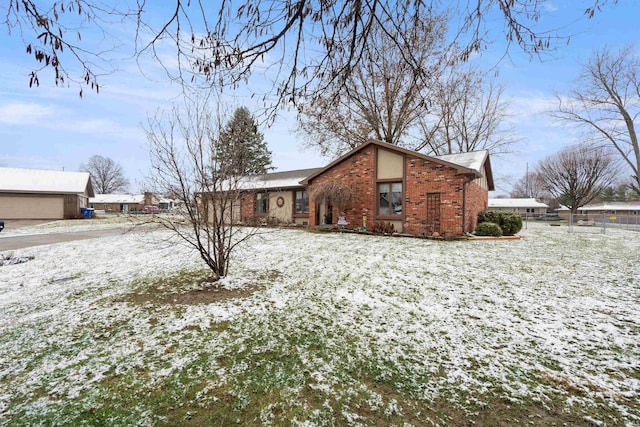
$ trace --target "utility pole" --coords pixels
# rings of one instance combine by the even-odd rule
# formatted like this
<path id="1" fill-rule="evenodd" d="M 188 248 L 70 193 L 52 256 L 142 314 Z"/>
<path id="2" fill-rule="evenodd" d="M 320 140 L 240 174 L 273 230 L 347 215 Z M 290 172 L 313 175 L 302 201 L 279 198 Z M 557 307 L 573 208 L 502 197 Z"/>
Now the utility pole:
<path id="1" fill-rule="evenodd" d="M 529 180 L 529 176 L 528 161 L 526 164 L 525 187 L 526 189 L 526 197 L 529 198 L 531 197 L 530 191 Z"/>

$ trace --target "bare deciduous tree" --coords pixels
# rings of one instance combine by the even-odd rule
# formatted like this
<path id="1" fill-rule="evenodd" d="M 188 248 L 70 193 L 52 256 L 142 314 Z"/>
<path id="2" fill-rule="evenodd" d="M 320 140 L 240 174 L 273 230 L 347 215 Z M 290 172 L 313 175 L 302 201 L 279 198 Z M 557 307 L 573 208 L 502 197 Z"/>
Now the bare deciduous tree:
<path id="1" fill-rule="evenodd" d="M 169 73 L 187 83 L 195 75 L 203 76 L 214 85 L 237 85 L 259 68 L 264 69 L 265 60 L 278 71 L 274 87 L 276 106 L 291 102 L 295 104 L 314 95 L 326 95 L 326 87 L 315 82 L 331 80 L 330 88 L 340 95 L 344 84 L 362 57 L 366 41 L 376 29 L 399 35 L 395 41 L 408 65 L 418 67 L 417 53 L 403 37 L 413 25 L 429 22 L 435 11 L 450 9 L 458 27 L 453 29 L 453 43 L 461 47 L 456 59 L 463 61 L 489 44 L 492 35 L 485 30 L 487 21 L 502 17 L 504 37 L 533 56 L 556 48 L 558 41 L 567 42 L 570 35 L 543 26 L 541 17 L 550 0 L 481 0 L 470 2 L 387 0 L 368 2 L 336 0 L 322 0 L 315 2 L 303 0 L 260 0 L 224 1 L 213 7 L 202 0 L 191 1 L 177 0 L 166 5 L 149 21 L 150 3 L 142 1 L 119 4 L 117 9 L 89 0 L 71 0 L 54 4 L 37 2 L 33 0 L 11 0 L 2 8 L 8 30 L 17 32 L 25 39 L 28 54 L 33 56 L 38 65 L 31 75 L 31 83 L 37 83 L 39 69 L 50 67 L 55 71 L 55 83 L 62 85 L 71 79 L 65 63 L 80 64 L 79 79 L 97 90 L 96 71 L 102 58 L 92 38 L 81 36 L 86 29 L 103 31 L 107 24 L 119 20 L 131 19 L 138 30 L 135 37 L 138 54 L 149 53 L 161 62 Z M 579 12 L 590 18 L 606 4 L 617 0 L 592 0 L 585 6 L 580 6 Z M 178 64 L 177 76 L 169 64 L 163 62 L 162 50 L 165 46 L 176 50 L 170 61 Z"/>
<path id="2" fill-rule="evenodd" d="M 349 205 L 355 197 L 353 190 L 351 187 L 335 182 L 332 181 L 323 183 L 311 185 L 308 190 L 309 196 L 311 200 L 317 203 L 329 200 L 337 206 L 344 207 Z"/>
<path id="3" fill-rule="evenodd" d="M 344 83 L 342 96 L 336 98 L 334 89 L 326 90 L 326 96 L 311 97 L 309 104 L 299 107 L 300 130 L 305 135 L 308 146 L 318 149 L 324 156 L 337 156 L 373 138 L 388 143 L 412 148 L 418 141 L 411 141 L 411 130 L 415 128 L 419 119 L 428 112 L 428 101 L 429 86 L 435 82 L 445 63 L 443 49 L 445 28 L 444 17 L 433 17 L 428 24 L 422 23 L 410 28 L 409 33 L 403 35 L 404 39 L 414 47 L 414 58 L 418 66 L 413 66 L 407 62 L 397 44 L 398 34 L 380 29 L 372 31 L 362 53 L 360 60 Z M 333 76 L 325 76 L 325 80 L 318 85 L 329 87 L 336 83 Z"/>
<path id="4" fill-rule="evenodd" d="M 421 25 L 411 28 L 412 33 L 404 36 L 406 41 L 412 43 L 418 67 L 408 65 L 396 43 L 397 35 L 388 32 L 372 33 L 358 65 L 354 67 L 350 76 L 344 83 L 344 90 L 339 98 L 332 97 L 335 92 L 329 89 L 326 96 L 312 97 L 309 104 L 299 108 L 300 129 L 306 136 L 307 146 L 318 149 L 322 155 L 334 157 L 354 148 L 372 138 L 419 151 L 425 150 L 432 154 L 439 155 L 487 149 L 495 154 L 506 153 L 515 141 L 513 129 L 505 124 L 507 105 L 501 98 L 502 90 L 492 79 L 488 80 L 477 71 L 450 60 L 451 54 L 444 50 L 444 18 L 434 17 L 431 25 Z"/>
<path id="5" fill-rule="evenodd" d="M 80 165 L 80 170 L 89 172 L 94 190 L 96 194 L 108 194 L 128 190 L 129 182 L 124 175 L 122 167 L 110 158 L 98 155 L 94 155 L 89 160 L 87 164 Z"/>
<path id="6" fill-rule="evenodd" d="M 530 172 L 522 177 L 514 186 L 510 196 L 514 198 L 534 198 L 537 200 L 548 200 L 550 197 L 550 193 L 546 190 L 544 181 L 538 173 L 534 172 Z"/>
<path id="7" fill-rule="evenodd" d="M 594 53 L 588 63 L 582 65 L 582 72 L 577 79 L 575 88 L 570 91 L 566 98 L 558 96 L 558 109 L 555 116 L 584 130 L 590 142 L 612 147 L 632 172 L 633 182 L 632 186 L 636 192 L 640 192 L 640 148 L 636 126 L 636 122 L 640 113 L 640 57 L 636 55 L 632 47 L 627 47 L 617 52 L 612 52 L 606 47 Z"/>
<path id="8" fill-rule="evenodd" d="M 544 159 L 537 164 L 535 173 L 538 174 L 543 183 L 545 189 L 551 193 L 559 203 L 568 207 L 575 214 L 579 207 L 589 203 L 596 198 L 598 194 L 615 181 L 619 172 L 617 163 L 609 151 L 601 148 L 596 148 L 585 145 L 578 145 L 563 150 Z"/>
<path id="9" fill-rule="evenodd" d="M 149 183 L 157 194 L 168 194 L 180 200 L 178 218 L 158 217 L 159 221 L 182 241 L 196 250 L 211 271 L 214 281 L 228 274 L 231 252 L 257 232 L 253 229 L 234 226 L 234 218 L 240 207 L 240 196 L 238 186 L 242 179 L 234 165 L 234 159 L 225 158 L 219 153 L 220 135 L 223 126 L 221 115 L 212 113 L 206 100 L 201 97 L 194 100 L 186 100 L 183 107 L 175 106 L 168 112 L 159 112 L 149 119 L 145 130 L 149 145 L 152 169 Z M 184 226 L 185 219 L 188 226 Z"/>
<path id="10" fill-rule="evenodd" d="M 488 149 L 493 155 L 509 153 L 511 147 L 517 140 L 512 127 L 506 125 L 508 105 L 502 99 L 503 88 L 492 79 L 487 80 L 478 71 L 461 67 L 450 69 L 433 88 L 431 93 L 427 94 L 431 107 L 429 113 L 420 118 L 422 142 L 413 148 L 417 150 L 427 149 L 431 154 L 440 155 Z"/>

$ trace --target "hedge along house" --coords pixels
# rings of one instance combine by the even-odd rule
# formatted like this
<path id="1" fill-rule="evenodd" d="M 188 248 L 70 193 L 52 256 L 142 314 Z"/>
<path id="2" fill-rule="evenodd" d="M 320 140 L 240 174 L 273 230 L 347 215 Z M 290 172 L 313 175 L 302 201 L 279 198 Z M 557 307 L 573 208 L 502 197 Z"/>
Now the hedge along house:
<path id="1" fill-rule="evenodd" d="M 488 192 L 494 188 L 489 154 L 487 150 L 434 157 L 375 140 L 369 140 L 301 181 L 311 196 L 309 207 L 309 226 L 324 224 L 337 225 L 340 217 L 347 222 L 347 228 L 372 227 L 375 222 L 384 222 L 392 224 L 396 232 L 417 235 L 462 235 L 475 229 L 478 213 L 488 207 Z M 337 195 L 337 200 L 332 200 L 331 192 Z"/>
<path id="2" fill-rule="evenodd" d="M 72 172 L 53 170 L 46 170 L 11 168 L 0 168 L 0 219 L 68 219 L 81 218 L 80 209 L 89 206 L 89 198 L 94 196 L 90 175 L 86 172 Z"/>

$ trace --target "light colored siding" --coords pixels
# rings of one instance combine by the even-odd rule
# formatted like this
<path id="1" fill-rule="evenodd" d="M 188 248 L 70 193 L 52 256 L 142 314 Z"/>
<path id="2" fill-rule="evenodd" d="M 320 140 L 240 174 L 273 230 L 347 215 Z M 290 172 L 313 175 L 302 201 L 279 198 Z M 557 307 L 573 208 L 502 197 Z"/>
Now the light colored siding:
<path id="1" fill-rule="evenodd" d="M 269 192 L 269 200 L 268 204 L 269 208 L 269 217 L 276 218 L 280 222 L 290 223 L 293 222 L 292 214 L 293 212 L 293 191 L 283 191 L 281 192 Z M 280 208 L 277 204 L 278 197 L 282 197 L 284 200 L 284 204 Z"/>
<path id="2" fill-rule="evenodd" d="M 403 179 L 403 171 L 404 159 L 402 155 L 387 150 L 379 149 L 377 159 L 377 179 Z"/>
<path id="3" fill-rule="evenodd" d="M 60 195 L 18 195 L 0 194 L 0 219 L 64 219 L 64 196 Z"/>
<path id="4" fill-rule="evenodd" d="M 485 176 L 481 176 L 483 177 L 476 178 L 473 182 L 477 185 L 484 189 L 488 189 L 488 185 L 487 180 Z"/>

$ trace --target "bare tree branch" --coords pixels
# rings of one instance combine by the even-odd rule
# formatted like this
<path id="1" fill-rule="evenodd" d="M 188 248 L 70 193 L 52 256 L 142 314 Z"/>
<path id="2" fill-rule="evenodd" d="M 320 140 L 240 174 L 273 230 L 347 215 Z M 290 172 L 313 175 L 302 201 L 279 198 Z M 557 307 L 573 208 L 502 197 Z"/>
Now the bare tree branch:
<path id="1" fill-rule="evenodd" d="M 589 61 L 582 65 L 582 73 L 578 76 L 575 86 L 565 98 L 558 96 L 558 109 L 552 115 L 584 131 L 588 142 L 613 148 L 618 154 L 620 159 L 631 169 L 634 182 L 633 187 L 640 191 L 640 145 L 635 124 L 640 114 L 640 58 L 634 52 L 633 48 L 629 46 L 617 52 L 612 52 L 607 48 L 594 52 Z"/>
<path id="2" fill-rule="evenodd" d="M 605 149 L 591 147 L 587 145 L 580 145 L 565 149 L 540 161 L 536 167 L 535 172 L 543 184 L 544 188 L 552 194 L 560 204 L 567 206 L 575 214 L 578 208 L 593 201 L 602 191 L 616 180 L 619 170 L 617 163 L 609 151 Z"/>
<path id="3" fill-rule="evenodd" d="M 109 194 L 121 191 L 126 191 L 129 185 L 129 181 L 124 175 L 122 167 L 110 158 L 97 155 L 93 155 L 87 163 L 80 166 L 80 170 L 85 171 L 90 173 L 92 184 L 96 194 Z"/>
<path id="4" fill-rule="evenodd" d="M 241 194 L 237 189 L 242 177 L 235 166 L 235 159 L 227 157 L 235 154 L 226 150 L 220 151 L 220 136 L 223 126 L 222 114 L 215 115 L 210 111 L 208 101 L 201 97 L 185 101 L 184 106 L 174 106 L 170 112 L 159 112 L 149 119 L 145 131 L 147 135 L 153 171 L 149 180 L 154 191 L 179 200 L 177 217 L 159 217 L 160 223 L 173 232 L 180 240 L 197 251 L 200 257 L 212 271 L 213 278 L 217 279 L 228 274 L 231 254 L 237 247 L 256 234 L 256 229 L 235 227 L 233 218 L 240 207 Z"/>
<path id="5" fill-rule="evenodd" d="M 502 100 L 503 88 L 495 83 L 493 79 L 486 81 L 484 76 L 475 70 L 464 67 L 453 67 L 437 83 L 432 94 L 424 95 L 429 97 L 431 108 L 429 113 L 420 117 L 423 139 L 414 149 L 419 150 L 427 149 L 431 153 L 437 155 L 474 151 L 484 149 L 490 150 L 494 154 L 504 154 L 510 152 L 512 146 L 517 140 L 514 129 L 506 124 L 508 104 Z"/>
<path id="6" fill-rule="evenodd" d="M 461 20 L 451 30 L 453 38 L 445 50 L 458 51 L 453 61 L 464 61 L 490 44 L 492 32 L 486 31 L 488 20 L 501 16 L 503 37 L 534 57 L 568 42 L 569 36 L 560 29 L 545 28 L 542 17 L 549 0 L 425 0 L 371 0 L 367 1 L 321 0 L 258 0 L 222 1 L 215 5 L 199 0 L 191 1 L 177 0 L 149 14 L 151 3 L 139 0 L 129 6 L 107 7 L 94 0 L 64 0 L 48 7 L 32 0 L 9 0 L 5 22 L 9 31 L 17 28 L 24 36 L 31 32 L 37 39 L 37 46 L 28 43 L 28 51 L 43 68 L 54 68 L 56 84 L 63 84 L 72 78 L 65 64 L 78 63 L 82 70 L 80 80 L 98 91 L 99 67 L 91 60 L 101 61 L 103 54 L 91 42 L 73 43 L 68 40 L 86 30 L 97 30 L 105 34 L 108 23 L 120 20 L 133 21 L 137 27 L 135 38 L 137 54 L 142 55 L 149 53 L 159 61 L 169 76 L 186 84 L 198 82 L 202 77 L 205 84 L 233 88 L 244 82 L 259 69 L 272 66 L 276 73 L 273 91 L 263 96 L 273 109 L 291 103 L 298 106 L 321 93 L 326 97 L 328 88 L 333 89 L 332 98 L 341 95 L 347 80 L 360 62 L 371 34 L 378 32 L 402 35 L 394 39 L 405 62 L 428 80 L 428 70 L 419 69 L 419 53 L 402 37 L 411 28 L 447 11 Z M 618 0 L 591 0 L 582 12 L 588 19 L 608 4 Z M 170 63 L 166 63 L 160 51 L 169 46 L 175 50 Z M 38 68 L 32 73 L 31 84 L 39 84 Z M 76 23 L 75 27 L 66 25 L 62 15 Z M 70 52 L 71 58 L 61 56 L 63 50 Z"/>

